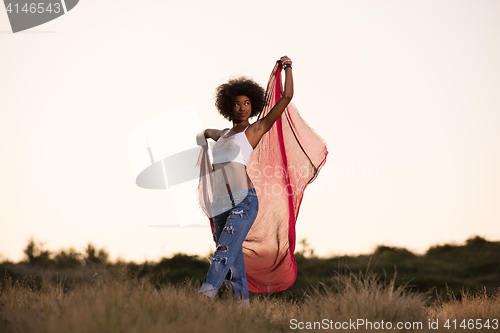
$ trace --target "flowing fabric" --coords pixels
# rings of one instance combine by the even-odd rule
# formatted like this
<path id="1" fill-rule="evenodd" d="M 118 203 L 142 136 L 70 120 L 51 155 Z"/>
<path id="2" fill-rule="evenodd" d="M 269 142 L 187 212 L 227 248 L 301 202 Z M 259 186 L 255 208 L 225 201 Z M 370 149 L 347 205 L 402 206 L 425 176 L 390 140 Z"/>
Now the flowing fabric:
<path id="1" fill-rule="evenodd" d="M 325 141 L 301 118 L 295 106 L 291 102 L 272 127 L 263 137 L 253 152 L 246 170 L 255 187 L 259 201 L 259 213 L 243 244 L 243 251 L 249 290 L 255 293 L 266 293 L 282 291 L 290 287 L 296 281 L 297 267 L 294 255 L 296 238 L 295 226 L 304 192 L 307 186 L 314 180 L 325 163 L 328 152 Z M 210 220 L 213 234 L 214 230 L 211 209 L 213 177 L 207 149 L 201 149 L 197 166 L 200 167 L 200 177 L 197 192 L 200 206 Z M 277 62 L 270 77 L 266 91 L 266 105 L 258 116 L 258 120 L 266 116 L 283 94 L 281 79 L 282 64 Z"/>

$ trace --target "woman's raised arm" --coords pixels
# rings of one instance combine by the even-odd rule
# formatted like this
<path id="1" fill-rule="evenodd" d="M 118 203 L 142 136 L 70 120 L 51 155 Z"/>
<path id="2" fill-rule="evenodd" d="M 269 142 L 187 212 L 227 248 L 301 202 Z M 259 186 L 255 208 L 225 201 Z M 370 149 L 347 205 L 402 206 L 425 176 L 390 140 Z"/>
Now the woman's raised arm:
<path id="1" fill-rule="evenodd" d="M 274 106 L 268 114 L 259 121 L 260 123 L 256 130 L 261 136 L 271 129 L 271 128 L 275 122 L 281 115 L 287 106 L 290 102 L 293 96 L 293 81 L 292 68 L 291 66 L 292 62 L 290 58 L 284 55 L 280 60 L 285 68 L 285 80 L 283 96 L 280 99 Z"/>

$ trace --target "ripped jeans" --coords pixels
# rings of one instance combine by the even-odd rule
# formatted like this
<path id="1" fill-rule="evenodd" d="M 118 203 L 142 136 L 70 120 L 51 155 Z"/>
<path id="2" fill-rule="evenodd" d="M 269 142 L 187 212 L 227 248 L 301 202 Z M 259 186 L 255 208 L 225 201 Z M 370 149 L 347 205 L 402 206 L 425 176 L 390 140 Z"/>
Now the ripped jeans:
<path id="1" fill-rule="evenodd" d="M 228 280 L 232 291 L 236 298 L 249 306 L 249 294 L 242 245 L 257 216 L 259 207 L 258 200 L 255 188 L 250 188 L 222 197 L 214 197 L 212 205 L 212 209 L 214 216 L 213 220 L 215 229 L 214 236 L 214 240 L 217 246 L 214 256 L 209 258 L 211 265 L 199 292 L 213 299 L 216 295 L 224 280 Z"/>

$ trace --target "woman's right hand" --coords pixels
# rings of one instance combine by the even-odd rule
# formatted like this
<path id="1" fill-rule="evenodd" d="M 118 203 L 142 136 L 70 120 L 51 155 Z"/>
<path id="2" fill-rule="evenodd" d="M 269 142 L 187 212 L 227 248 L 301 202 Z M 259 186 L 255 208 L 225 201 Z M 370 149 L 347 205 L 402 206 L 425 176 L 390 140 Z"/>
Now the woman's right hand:
<path id="1" fill-rule="evenodd" d="M 205 136 L 205 131 L 199 132 L 196 136 L 197 145 L 200 146 L 207 146 L 208 144 L 208 143 Z"/>

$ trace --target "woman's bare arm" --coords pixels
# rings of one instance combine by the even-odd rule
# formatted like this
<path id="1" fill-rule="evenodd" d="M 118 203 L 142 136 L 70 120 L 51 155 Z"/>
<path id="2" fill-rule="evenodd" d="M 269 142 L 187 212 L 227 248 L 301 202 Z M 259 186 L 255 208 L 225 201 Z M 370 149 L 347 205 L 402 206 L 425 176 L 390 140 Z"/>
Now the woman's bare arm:
<path id="1" fill-rule="evenodd" d="M 255 133 L 259 139 L 268 131 L 269 131 L 275 122 L 281 115 L 287 106 L 290 102 L 293 96 L 293 81 L 292 68 L 288 66 L 285 70 L 285 78 L 284 91 L 283 95 L 267 115 L 257 122 L 256 123 Z M 286 57 L 282 57 L 283 62 L 288 64 L 292 63 L 291 59 L 285 56 Z"/>
<path id="2" fill-rule="evenodd" d="M 210 129 L 206 129 L 204 132 L 205 138 L 210 138 L 215 141 L 219 140 L 222 134 L 225 129 L 224 130 Z"/>

